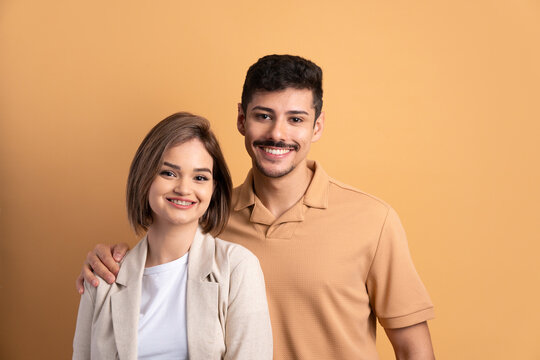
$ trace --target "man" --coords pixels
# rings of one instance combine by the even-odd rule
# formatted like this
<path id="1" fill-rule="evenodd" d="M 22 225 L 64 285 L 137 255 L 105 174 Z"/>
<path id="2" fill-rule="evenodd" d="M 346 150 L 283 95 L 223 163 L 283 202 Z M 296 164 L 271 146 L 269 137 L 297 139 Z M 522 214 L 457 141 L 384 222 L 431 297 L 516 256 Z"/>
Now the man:
<path id="1" fill-rule="evenodd" d="M 404 232 L 396 212 L 384 202 L 329 177 L 318 163 L 306 160 L 311 144 L 321 137 L 325 125 L 322 110 L 322 71 L 317 65 L 300 57 L 285 55 L 270 55 L 262 58 L 248 69 L 243 89 L 242 102 L 238 106 L 237 128 L 244 137 L 246 149 L 252 160 L 252 168 L 243 184 L 234 190 L 232 214 L 226 229 L 219 237 L 246 246 L 259 258 L 265 278 L 274 339 L 274 355 L 276 359 L 376 359 L 375 334 L 377 317 L 384 328 L 393 346 L 398 359 L 434 359 L 427 321 L 433 317 L 433 307 L 411 261 Z M 97 279 L 93 276 L 91 268 L 108 281 L 114 281 L 114 275 L 107 271 L 101 261 L 115 274 L 118 268 L 110 253 L 115 251 L 115 260 L 119 261 L 127 249 L 126 245 L 113 247 L 99 245 L 88 256 L 76 286 L 82 290 L 82 277 L 96 285 Z"/>

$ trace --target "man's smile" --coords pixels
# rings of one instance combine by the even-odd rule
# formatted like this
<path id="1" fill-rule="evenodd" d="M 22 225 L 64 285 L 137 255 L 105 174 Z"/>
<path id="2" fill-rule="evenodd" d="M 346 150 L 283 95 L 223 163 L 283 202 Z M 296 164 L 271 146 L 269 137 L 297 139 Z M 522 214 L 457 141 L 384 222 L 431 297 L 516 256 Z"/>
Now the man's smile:
<path id="1" fill-rule="evenodd" d="M 282 155 L 290 152 L 292 150 L 290 149 L 277 148 L 261 147 L 264 151 L 270 154 L 275 155 Z"/>
<path id="2" fill-rule="evenodd" d="M 270 140 L 262 141 L 258 140 L 253 142 L 253 146 L 263 150 L 266 153 L 273 155 L 284 155 L 292 151 L 298 151 L 300 147 L 296 144 L 287 144 L 281 141 L 277 142 Z"/>

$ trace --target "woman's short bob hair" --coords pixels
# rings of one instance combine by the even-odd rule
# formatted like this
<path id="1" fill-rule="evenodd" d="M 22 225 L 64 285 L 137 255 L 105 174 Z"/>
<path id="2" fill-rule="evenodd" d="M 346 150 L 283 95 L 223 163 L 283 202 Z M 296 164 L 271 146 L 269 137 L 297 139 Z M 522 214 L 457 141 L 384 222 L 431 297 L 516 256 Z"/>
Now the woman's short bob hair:
<path id="1" fill-rule="evenodd" d="M 227 222 L 230 212 L 231 202 L 232 182 L 230 174 L 215 134 L 210 129 L 210 124 L 205 118 L 185 112 L 179 112 L 169 116 L 154 126 L 141 143 L 135 155 L 130 168 L 127 182 L 126 199 L 128 216 L 131 226 L 137 234 L 144 233 L 153 222 L 152 213 L 148 200 L 149 190 L 162 165 L 164 153 L 170 148 L 184 143 L 194 139 L 199 139 L 213 159 L 213 171 L 214 189 L 208 209 L 203 216 L 199 219 L 199 223 L 204 233 L 220 234 Z"/>

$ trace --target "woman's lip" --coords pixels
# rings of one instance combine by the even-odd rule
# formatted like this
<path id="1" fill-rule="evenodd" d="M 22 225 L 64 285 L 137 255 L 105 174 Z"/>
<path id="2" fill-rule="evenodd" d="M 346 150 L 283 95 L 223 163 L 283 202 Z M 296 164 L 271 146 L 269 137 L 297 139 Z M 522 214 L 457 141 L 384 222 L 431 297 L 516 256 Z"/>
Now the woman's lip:
<path id="1" fill-rule="evenodd" d="M 188 207 L 193 206 L 196 202 L 187 199 L 177 198 L 167 198 L 168 201 L 176 206 L 183 207 Z"/>

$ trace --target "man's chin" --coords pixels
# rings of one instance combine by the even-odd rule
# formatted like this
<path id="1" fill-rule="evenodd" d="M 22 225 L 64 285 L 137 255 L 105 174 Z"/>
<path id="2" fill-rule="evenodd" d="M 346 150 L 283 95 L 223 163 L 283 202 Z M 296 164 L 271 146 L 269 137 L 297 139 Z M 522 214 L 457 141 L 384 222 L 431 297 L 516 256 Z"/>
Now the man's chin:
<path id="1" fill-rule="evenodd" d="M 294 166 L 289 167 L 291 168 L 283 169 L 273 169 L 269 167 L 266 167 L 262 166 L 258 163 L 256 163 L 256 166 L 259 172 L 263 175 L 270 178 L 280 178 L 287 175 L 294 170 Z"/>

